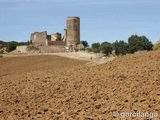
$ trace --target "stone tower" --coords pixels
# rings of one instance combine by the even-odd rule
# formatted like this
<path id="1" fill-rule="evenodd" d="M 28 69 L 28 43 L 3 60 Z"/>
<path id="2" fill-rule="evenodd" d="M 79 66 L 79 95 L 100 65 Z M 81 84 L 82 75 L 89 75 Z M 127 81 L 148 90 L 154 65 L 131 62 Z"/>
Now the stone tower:
<path id="1" fill-rule="evenodd" d="M 67 28 L 67 34 L 66 45 L 73 48 L 73 49 L 78 47 L 77 46 L 79 43 L 80 45 L 80 18 L 78 17 L 67 17 L 67 26 L 66 24 Z"/>

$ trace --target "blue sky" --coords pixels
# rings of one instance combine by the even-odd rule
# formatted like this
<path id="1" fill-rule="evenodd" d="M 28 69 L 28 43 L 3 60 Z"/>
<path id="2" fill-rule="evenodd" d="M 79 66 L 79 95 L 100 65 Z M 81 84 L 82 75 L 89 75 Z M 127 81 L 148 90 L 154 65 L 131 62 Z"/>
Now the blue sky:
<path id="1" fill-rule="evenodd" d="M 66 26 L 66 16 L 79 16 L 81 19 L 81 40 L 87 40 L 90 44 L 96 42 L 100 42 L 104 41 L 113 42 L 116 40 L 123 40 L 127 41 L 128 37 L 133 34 L 144 35 L 148 37 L 153 43 L 160 39 L 160 0 L 0 0 L 0 40 L 4 40 L 8 41 L 12 40 L 21 41 L 26 41 L 30 39 L 30 33 L 34 32 L 43 31 L 48 31 L 48 35 L 54 32 L 59 32 L 63 33 L 63 31 Z"/>

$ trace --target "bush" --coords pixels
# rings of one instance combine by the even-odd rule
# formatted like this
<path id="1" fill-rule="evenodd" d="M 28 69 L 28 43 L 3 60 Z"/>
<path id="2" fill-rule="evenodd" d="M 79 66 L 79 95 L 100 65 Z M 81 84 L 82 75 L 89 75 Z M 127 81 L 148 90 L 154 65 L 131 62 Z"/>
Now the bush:
<path id="1" fill-rule="evenodd" d="M 108 42 L 105 42 L 101 43 L 100 49 L 102 52 L 103 53 L 106 55 L 108 55 L 112 53 L 112 48 L 113 50 L 112 44 Z"/>
<path id="2" fill-rule="evenodd" d="M 147 37 L 143 36 L 133 35 L 131 37 L 130 36 L 128 40 L 129 48 L 129 52 L 132 53 L 137 52 L 135 51 L 148 50 L 152 50 L 153 45 L 152 44 Z"/>
<path id="3" fill-rule="evenodd" d="M 9 42 L 7 45 L 6 51 L 9 52 L 10 52 L 16 49 L 17 45 L 17 43 L 15 42 Z"/>
<path id="4" fill-rule="evenodd" d="M 85 48 L 89 47 L 89 45 L 87 41 L 81 41 L 81 45 L 82 43 L 84 47 Z"/>
<path id="5" fill-rule="evenodd" d="M 125 42 L 121 40 L 119 41 L 117 41 L 113 43 L 113 45 L 115 52 L 116 55 L 124 55 L 128 53 L 128 46 L 129 48 L 128 43 Z"/>
<path id="6" fill-rule="evenodd" d="M 96 53 L 99 53 L 100 51 L 100 43 L 93 43 L 92 46 L 92 51 Z"/>
<path id="7" fill-rule="evenodd" d="M 7 46 L 7 42 L 1 41 L 0 40 L 0 44 L 3 46 Z"/>

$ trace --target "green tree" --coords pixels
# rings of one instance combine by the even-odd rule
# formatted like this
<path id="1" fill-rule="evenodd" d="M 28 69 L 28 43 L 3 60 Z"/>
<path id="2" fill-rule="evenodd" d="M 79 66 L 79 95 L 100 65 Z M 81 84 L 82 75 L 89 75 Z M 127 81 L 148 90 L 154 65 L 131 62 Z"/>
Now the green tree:
<path id="1" fill-rule="evenodd" d="M 18 46 L 25 45 L 29 45 L 29 41 L 25 42 L 20 42 L 19 41 Z"/>
<path id="2" fill-rule="evenodd" d="M 129 47 L 128 43 L 127 43 L 122 40 L 118 41 L 117 41 L 113 43 L 113 45 L 115 52 L 116 55 L 124 55 L 128 53 L 128 49 Z"/>
<path id="3" fill-rule="evenodd" d="M 96 53 L 100 52 L 100 43 L 93 43 L 91 49 L 92 47 L 92 51 Z"/>
<path id="4" fill-rule="evenodd" d="M 3 46 L 7 46 L 7 42 L 1 41 L 0 40 L 0 44 Z"/>
<path id="5" fill-rule="evenodd" d="M 82 43 L 84 47 L 85 48 L 89 47 L 89 45 L 87 41 L 81 41 L 81 45 Z"/>
<path id="6" fill-rule="evenodd" d="M 15 50 L 18 44 L 17 42 L 11 41 L 12 42 L 8 42 L 6 50 L 7 52 L 11 52 L 11 51 Z"/>
<path id="7" fill-rule="evenodd" d="M 144 36 L 132 35 L 132 36 L 128 38 L 129 50 L 130 53 L 133 53 L 137 51 L 144 50 L 152 50 L 153 46 L 153 45 L 149 40 L 148 38 Z"/>
<path id="8" fill-rule="evenodd" d="M 103 53 L 106 55 L 108 55 L 112 53 L 112 48 L 113 50 L 112 44 L 108 42 L 105 42 L 101 43 L 100 49 L 102 52 Z"/>

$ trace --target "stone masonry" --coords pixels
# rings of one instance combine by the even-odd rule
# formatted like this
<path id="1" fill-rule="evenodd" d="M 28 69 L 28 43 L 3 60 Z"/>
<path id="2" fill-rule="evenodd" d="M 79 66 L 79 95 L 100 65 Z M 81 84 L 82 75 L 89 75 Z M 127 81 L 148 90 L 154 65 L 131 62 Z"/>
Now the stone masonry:
<path id="1" fill-rule="evenodd" d="M 58 32 L 56 32 L 50 35 L 47 34 L 47 31 L 41 32 L 35 32 L 31 34 L 30 41 L 30 45 L 31 45 L 40 49 L 42 50 L 39 50 L 45 52 L 46 49 L 48 50 L 46 52 L 54 52 L 55 49 L 55 52 L 72 51 L 76 51 L 80 50 L 80 18 L 78 17 L 67 17 L 66 24 L 67 29 L 64 29 L 64 35 L 62 38 L 62 34 Z"/>

